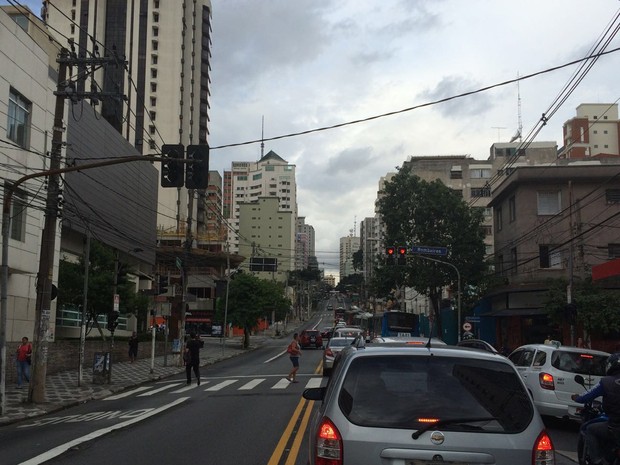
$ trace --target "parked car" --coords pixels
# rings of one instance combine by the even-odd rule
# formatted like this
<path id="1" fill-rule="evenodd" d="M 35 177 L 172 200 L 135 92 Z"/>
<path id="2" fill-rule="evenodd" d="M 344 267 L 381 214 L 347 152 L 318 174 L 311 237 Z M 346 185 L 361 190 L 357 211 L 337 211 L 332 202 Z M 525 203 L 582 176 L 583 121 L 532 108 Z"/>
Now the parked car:
<path id="1" fill-rule="evenodd" d="M 467 347 L 487 351 L 493 353 L 499 353 L 494 346 L 487 342 L 483 340 L 477 339 L 466 339 L 459 341 L 456 345 L 460 347 Z"/>
<path id="2" fill-rule="evenodd" d="M 444 345 L 428 347 L 394 343 L 360 345 L 355 349 L 343 350 L 327 386 L 306 389 L 303 394 L 304 399 L 321 401 L 308 429 L 309 464 L 345 464 L 366 465 L 381 463 L 420 464 L 443 463 L 492 463 L 506 465 L 537 465 L 554 463 L 554 450 L 552 442 L 525 386 L 513 364 L 503 356 Z"/>
<path id="3" fill-rule="evenodd" d="M 606 352 L 560 345 L 561 344 L 532 344 L 519 347 L 510 354 L 509 358 L 514 364 L 524 381 L 539 411 L 543 415 L 573 419 L 578 420 L 580 411 L 583 406 L 571 400 L 571 394 L 583 392 L 583 388 L 574 380 L 575 374 L 583 375 L 588 390 L 596 385 L 605 374 L 606 362 L 610 354 Z"/>
<path id="4" fill-rule="evenodd" d="M 332 337 L 333 329 L 334 328 L 327 326 L 329 327 L 324 327 L 321 331 L 321 336 L 325 341 L 325 339 L 329 339 Z"/>
<path id="5" fill-rule="evenodd" d="M 309 347 L 318 348 L 323 348 L 323 343 L 322 336 L 318 330 L 303 330 L 300 334 L 300 339 L 299 343 L 302 348 L 311 348 Z"/>
<path id="6" fill-rule="evenodd" d="M 347 346 L 351 345 L 355 338 L 347 337 L 332 337 L 328 342 L 324 350 L 323 355 L 323 359 L 322 372 L 323 376 L 329 376 L 333 368 L 335 359 L 341 350 L 342 350 Z"/>

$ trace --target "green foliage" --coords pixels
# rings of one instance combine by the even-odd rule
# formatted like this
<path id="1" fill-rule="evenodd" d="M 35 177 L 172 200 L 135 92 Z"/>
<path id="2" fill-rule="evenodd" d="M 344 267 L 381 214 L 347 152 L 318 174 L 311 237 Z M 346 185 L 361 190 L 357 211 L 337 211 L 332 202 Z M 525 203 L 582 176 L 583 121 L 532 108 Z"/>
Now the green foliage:
<path id="1" fill-rule="evenodd" d="M 88 278 L 88 310 L 92 315 L 105 314 L 113 310 L 114 279 L 116 268 L 116 252 L 98 241 L 92 241 L 90 251 L 90 266 Z M 68 261 L 63 257 L 60 261 L 59 269 L 58 306 L 79 306 L 83 305 L 85 266 L 83 257 L 76 263 Z M 120 297 L 119 311 L 123 314 L 131 313 L 146 315 L 148 307 L 148 297 L 136 293 L 135 284 L 127 279 L 127 273 L 131 271 L 125 263 L 118 263 L 121 270 L 117 285 L 117 292 Z"/>
<path id="2" fill-rule="evenodd" d="M 363 255 L 363 251 L 361 248 L 352 254 L 353 263 L 353 267 L 354 271 L 361 270 L 363 267 L 363 262 L 364 258 Z"/>
<path id="3" fill-rule="evenodd" d="M 364 283 L 364 278 L 362 274 L 358 273 L 350 275 L 344 276 L 339 282 L 335 289 L 340 292 L 360 292 L 362 287 Z"/>
<path id="4" fill-rule="evenodd" d="M 284 290 L 281 284 L 273 281 L 262 280 L 251 274 L 240 274 L 230 281 L 228 299 L 227 323 L 231 323 L 235 326 L 243 328 L 245 336 L 244 341 L 244 347 L 249 346 L 249 337 L 251 330 L 257 326 L 259 320 L 265 316 L 270 317 L 273 310 L 277 320 L 283 320 L 290 308 L 291 303 L 284 295 Z M 217 318 L 224 321 L 225 300 L 218 301 Z"/>
<path id="5" fill-rule="evenodd" d="M 307 268 L 302 270 L 295 270 L 290 272 L 288 280 L 288 283 L 291 287 L 301 283 L 305 283 L 315 281 L 321 281 L 321 275 L 320 270 L 311 268 Z"/>
<path id="6" fill-rule="evenodd" d="M 575 323 L 581 324 L 588 333 L 608 334 L 620 330 L 620 312 L 617 304 L 620 298 L 620 293 L 617 291 L 604 289 L 593 285 L 591 280 L 573 282 L 572 300 L 576 307 L 576 316 Z M 548 281 L 548 289 L 545 301 L 545 308 L 549 313 L 550 319 L 558 324 L 566 321 L 568 316 L 566 312 L 567 294 L 567 281 L 562 279 Z"/>
<path id="7" fill-rule="evenodd" d="M 460 272 L 462 289 L 477 288 L 487 268 L 484 259 L 485 254 L 484 235 L 481 226 L 483 222 L 482 212 L 469 207 L 462 198 L 438 180 L 427 182 L 414 175 L 409 166 L 400 169 L 391 181 L 386 183 L 383 195 L 378 201 L 379 211 L 386 228 L 384 244 L 405 245 L 410 251 L 412 246 L 419 245 L 448 248 L 448 255 L 444 257 L 430 257 L 453 264 Z M 451 266 L 439 263 L 409 254 L 406 266 L 379 266 L 373 286 L 384 293 L 388 288 L 403 286 L 412 287 L 422 294 L 430 296 L 437 312 L 441 287 L 450 286 L 456 290 L 457 286 L 457 274 Z"/>

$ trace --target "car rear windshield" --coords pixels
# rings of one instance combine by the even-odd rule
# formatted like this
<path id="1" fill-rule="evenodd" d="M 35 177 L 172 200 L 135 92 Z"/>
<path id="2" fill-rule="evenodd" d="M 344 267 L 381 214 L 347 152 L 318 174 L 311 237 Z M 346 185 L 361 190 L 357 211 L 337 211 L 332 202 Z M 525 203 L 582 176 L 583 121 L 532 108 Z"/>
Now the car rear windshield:
<path id="1" fill-rule="evenodd" d="M 351 345 L 354 340 L 353 338 L 334 338 L 330 340 L 329 345 L 331 347 L 337 346 L 340 347 Z"/>
<path id="2" fill-rule="evenodd" d="M 513 367 L 506 363 L 496 361 L 436 356 L 386 355 L 358 357 L 352 361 L 339 394 L 339 407 L 350 422 L 362 426 L 373 427 L 419 429 L 430 422 L 457 419 L 464 420 L 446 424 L 443 429 L 463 431 L 480 431 L 502 433 L 516 433 L 524 430 L 530 422 L 534 412 L 532 402 Z"/>
<path id="3" fill-rule="evenodd" d="M 601 376 L 605 375 L 607 356 L 597 355 L 584 352 L 572 352 L 560 350 L 555 350 L 551 357 L 551 365 L 560 370 L 577 374 Z"/>

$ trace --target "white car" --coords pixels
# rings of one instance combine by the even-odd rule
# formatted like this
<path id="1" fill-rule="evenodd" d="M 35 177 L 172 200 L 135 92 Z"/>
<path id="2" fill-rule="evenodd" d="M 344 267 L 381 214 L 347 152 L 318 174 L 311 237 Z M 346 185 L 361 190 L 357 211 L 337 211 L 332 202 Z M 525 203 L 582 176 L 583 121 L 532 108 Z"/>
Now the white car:
<path id="1" fill-rule="evenodd" d="M 610 354 L 606 352 L 560 345 L 561 344 L 533 344 L 521 346 L 512 352 L 509 356 L 525 383 L 540 414 L 550 416 L 574 419 L 579 419 L 579 411 L 582 405 L 571 400 L 571 395 L 584 393 L 584 388 L 574 380 L 576 374 L 583 376 L 588 390 L 595 386 L 605 374 L 606 362 Z"/>

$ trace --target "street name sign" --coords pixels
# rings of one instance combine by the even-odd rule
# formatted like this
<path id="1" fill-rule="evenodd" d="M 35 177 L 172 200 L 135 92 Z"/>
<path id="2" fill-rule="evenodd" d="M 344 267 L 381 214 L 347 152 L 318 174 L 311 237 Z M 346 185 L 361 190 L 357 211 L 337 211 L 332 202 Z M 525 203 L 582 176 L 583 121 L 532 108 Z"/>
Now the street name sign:
<path id="1" fill-rule="evenodd" d="M 443 247 L 421 246 L 412 246 L 411 251 L 415 254 L 435 255 L 440 256 L 446 256 L 448 252 L 447 247 Z"/>

